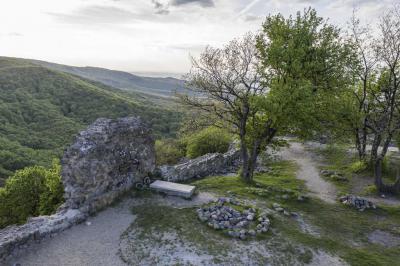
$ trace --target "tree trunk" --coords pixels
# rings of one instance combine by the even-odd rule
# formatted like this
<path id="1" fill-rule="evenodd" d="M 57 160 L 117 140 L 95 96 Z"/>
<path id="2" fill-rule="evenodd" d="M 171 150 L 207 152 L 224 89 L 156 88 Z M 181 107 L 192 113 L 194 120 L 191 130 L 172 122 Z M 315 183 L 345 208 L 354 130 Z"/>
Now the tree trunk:
<path id="1" fill-rule="evenodd" d="M 382 159 L 378 159 L 375 163 L 374 167 L 375 179 L 375 184 L 379 192 L 385 193 L 398 194 L 400 193 L 400 177 L 397 173 L 396 181 L 391 185 L 384 184 L 383 180 L 382 179 Z"/>
<path id="2" fill-rule="evenodd" d="M 374 139 L 374 144 L 372 148 L 371 157 L 372 160 L 373 158 L 374 166 L 375 184 L 378 191 L 383 193 L 387 193 L 396 194 L 400 193 L 400 178 L 399 174 L 397 174 L 396 179 L 396 181 L 391 185 L 384 184 L 382 177 L 382 166 L 383 160 L 387 152 L 387 150 L 391 140 L 391 134 L 389 134 L 386 138 L 382 148 L 382 150 L 378 156 L 378 149 L 380 145 L 382 137 L 378 136 Z"/>
<path id="3" fill-rule="evenodd" d="M 358 155 L 360 161 L 364 161 L 366 158 L 366 154 L 367 136 L 367 130 L 364 126 L 364 128 L 360 129 L 359 128 L 355 129 L 355 142 Z"/>
<path id="4" fill-rule="evenodd" d="M 242 168 L 241 177 L 247 182 L 251 182 L 252 178 L 252 173 L 250 173 L 249 165 L 250 167 L 248 152 L 247 145 L 246 145 L 244 136 L 240 136 L 240 145 L 242 164 Z"/>

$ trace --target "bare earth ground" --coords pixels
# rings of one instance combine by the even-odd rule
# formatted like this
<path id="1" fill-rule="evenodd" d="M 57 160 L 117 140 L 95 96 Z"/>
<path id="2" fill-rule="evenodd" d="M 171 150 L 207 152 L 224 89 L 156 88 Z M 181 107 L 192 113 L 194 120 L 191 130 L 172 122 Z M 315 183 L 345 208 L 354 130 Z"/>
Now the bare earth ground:
<path id="1" fill-rule="evenodd" d="M 290 142 L 290 147 L 282 149 L 279 153 L 283 160 L 290 160 L 295 161 L 298 165 L 300 169 L 297 173 L 297 178 L 306 181 L 306 185 L 310 191 L 311 195 L 315 196 L 329 203 L 336 203 L 336 188 L 330 183 L 326 181 L 320 177 L 318 168 L 316 163 L 314 162 L 312 154 L 306 150 L 303 144 L 296 142 Z"/>

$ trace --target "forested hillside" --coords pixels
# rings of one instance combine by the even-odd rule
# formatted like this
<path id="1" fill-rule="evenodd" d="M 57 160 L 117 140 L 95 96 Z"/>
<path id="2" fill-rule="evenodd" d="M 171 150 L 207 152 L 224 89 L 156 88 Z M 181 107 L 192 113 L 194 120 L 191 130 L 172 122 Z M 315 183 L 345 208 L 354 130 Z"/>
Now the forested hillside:
<path id="1" fill-rule="evenodd" d="M 179 123 L 180 117 L 179 112 L 159 108 L 147 103 L 145 99 L 130 93 L 125 92 L 72 75 L 56 71 L 30 63 L 25 60 L 10 58 L 0 57 L 0 184 L 16 170 L 31 165 L 42 165 L 49 166 L 53 157 L 59 157 L 66 145 L 72 141 L 74 135 L 96 119 L 100 117 L 106 117 L 110 118 L 134 115 L 139 115 L 151 124 L 156 136 L 173 136 Z"/>
<path id="2" fill-rule="evenodd" d="M 168 97 L 174 97 L 175 91 L 184 92 L 184 82 L 185 81 L 170 77 L 165 78 L 149 77 L 145 77 L 139 76 L 126 72 L 96 67 L 78 67 L 58 64 L 37 60 L 26 60 L 38 65 L 44 66 L 44 67 L 72 74 L 95 81 L 97 81 L 112 87 L 119 88 L 124 90 L 143 93 L 155 96 Z"/>

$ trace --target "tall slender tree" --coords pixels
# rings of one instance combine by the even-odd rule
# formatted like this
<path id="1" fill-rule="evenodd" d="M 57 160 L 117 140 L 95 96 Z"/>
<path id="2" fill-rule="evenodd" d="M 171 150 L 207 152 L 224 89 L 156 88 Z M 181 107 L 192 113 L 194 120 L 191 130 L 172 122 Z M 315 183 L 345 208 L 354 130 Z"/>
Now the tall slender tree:
<path id="1" fill-rule="evenodd" d="M 219 118 L 219 125 L 224 124 L 238 136 L 240 140 L 240 145 L 241 155 L 243 163 L 242 168 L 242 178 L 249 183 L 252 179 L 257 157 L 263 144 L 268 144 L 276 134 L 276 130 L 270 120 L 266 121 L 256 118 L 261 116 L 263 110 L 253 103 L 255 98 L 263 95 L 267 92 L 267 88 L 262 80 L 259 71 L 259 63 L 257 53 L 255 36 L 249 33 L 241 39 L 235 39 L 223 48 L 219 48 L 207 47 L 198 60 L 193 58 L 192 63 L 193 66 L 191 71 L 187 76 L 187 88 L 195 92 L 196 96 L 184 95 L 180 95 L 180 99 L 185 105 L 197 108 L 210 115 Z M 250 120 L 252 120 L 252 132 L 253 138 L 250 139 Z M 261 122 L 263 126 L 258 126 Z M 257 132 L 253 129 L 257 128 Z"/>

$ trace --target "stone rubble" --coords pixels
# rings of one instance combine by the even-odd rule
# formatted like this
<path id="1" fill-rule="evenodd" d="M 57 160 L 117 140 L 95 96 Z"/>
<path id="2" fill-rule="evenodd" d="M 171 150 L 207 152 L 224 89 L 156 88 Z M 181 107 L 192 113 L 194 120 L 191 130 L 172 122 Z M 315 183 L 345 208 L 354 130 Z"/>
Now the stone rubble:
<path id="1" fill-rule="evenodd" d="M 360 211 L 364 211 L 366 209 L 376 209 L 376 207 L 372 202 L 367 200 L 367 199 L 357 196 L 351 195 L 348 195 L 344 196 L 339 198 L 341 199 L 339 199 L 341 203 L 346 205 L 351 206 L 355 208 Z"/>
<path id="2" fill-rule="evenodd" d="M 240 202 L 232 198 L 219 198 L 214 205 L 197 209 L 197 214 L 199 219 L 210 227 L 216 230 L 226 230 L 226 234 L 234 238 L 237 238 L 243 240 L 248 237 L 252 237 L 267 232 L 270 226 L 270 221 L 268 217 L 268 213 L 265 212 L 258 214 L 256 208 L 247 208 L 241 212 L 232 207 L 226 205 L 229 204 L 235 206 L 243 206 Z"/>

